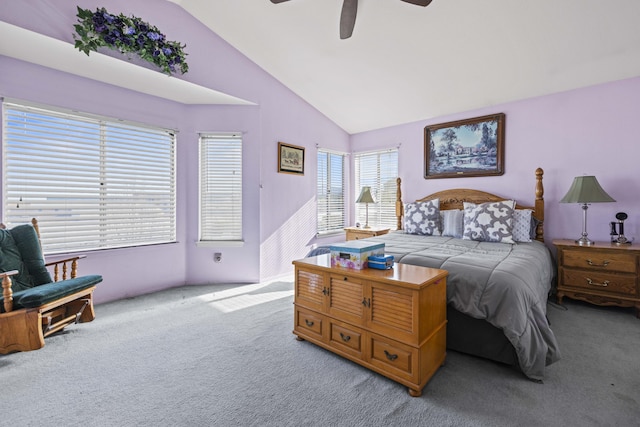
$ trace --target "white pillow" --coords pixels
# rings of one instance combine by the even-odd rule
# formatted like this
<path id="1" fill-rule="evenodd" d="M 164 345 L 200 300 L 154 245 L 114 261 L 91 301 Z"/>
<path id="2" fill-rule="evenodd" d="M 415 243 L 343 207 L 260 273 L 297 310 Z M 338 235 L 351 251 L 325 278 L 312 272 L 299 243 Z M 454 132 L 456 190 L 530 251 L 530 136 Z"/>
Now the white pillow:
<path id="1" fill-rule="evenodd" d="M 439 235 L 440 231 L 439 199 L 434 199 L 429 201 L 410 203 L 405 205 L 404 226 L 405 232 L 409 234 L 430 235 Z"/>
<path id="2" fill-rule="evenodd" d="M 515 243 L 512 233 L 515 202 L 514 200 L 506 200 L 499 202 L 490 202 L 477 205 L 473 203 L 464 202 L 464 224 L 463 239 L 488 242 Z"/>
<path id="3" fill-rule="evenodd" d="M 516 242 L 532 242 L 531 236 L 532 220 L 531 221 L 532 214 L 532 210 L 528 209 L 516 209 L 514 212 L 514 223 L 512 232 L 513 236 L 513 240 Z"/>
<path id="4" fill-rule="evenodd" d="M 457 238 L 463 238 L 463 222 L 464 214 L 462 210 L 458 209 L 451 209 L 449 210 L 444 210 L 440 211 L 441 217 L 442 230 L 441 232 L 442 236 L 445 236 Z"/>

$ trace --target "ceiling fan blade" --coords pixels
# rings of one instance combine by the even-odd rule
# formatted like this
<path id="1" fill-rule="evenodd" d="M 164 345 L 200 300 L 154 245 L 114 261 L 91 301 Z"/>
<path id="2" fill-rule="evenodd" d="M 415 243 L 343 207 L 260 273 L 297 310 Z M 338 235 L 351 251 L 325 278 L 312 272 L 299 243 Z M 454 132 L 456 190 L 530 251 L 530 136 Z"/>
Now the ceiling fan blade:
<path id="1" fill-rule="evenodd" d="M 351 37 L 354 28 L 356 17 L 357 12 L 358 0 L 344 0 L 341 14 L 340 25 L 340 39 L 346 39 Z"/>
<path id="2" fill-rule="evenodd" d="M 276 4 L 288 1 L 290 0 L 271 0 L 272 3 Z"/>
<path id="3" fill-rule="evenodd" d="M 431 2 L 433 0 L 400 0 L 411 4 L 412 4 L 420 6 L 428 6 Z"/>

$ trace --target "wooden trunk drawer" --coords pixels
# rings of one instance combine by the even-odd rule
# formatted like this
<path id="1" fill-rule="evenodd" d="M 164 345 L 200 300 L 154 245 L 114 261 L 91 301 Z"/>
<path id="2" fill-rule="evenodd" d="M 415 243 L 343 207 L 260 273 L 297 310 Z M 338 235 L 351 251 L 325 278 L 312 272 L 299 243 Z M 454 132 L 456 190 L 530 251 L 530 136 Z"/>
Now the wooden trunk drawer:
<path id="1" fill-rule="evenodd" d="M 599 252 L 585 253 L 589 251 L 582 250 L 578 251 L 566 250 L 563 253 L 563 267 L 573 267 L 583 269 L 588 269 L 635 273 L 636 271 L 636 257 L 634 254 Z"/>
<path id="2" fill-rule="evenodd" d="M 401 378 L 412 381 L 417 381 L 417 374 L 418 352 L 415 348 L 372 334 L 370 344 L 370 363 L 373 365 Z"/>
<path id="3" fill-rule="evenodd" d="M 322 330 L 323 316 L 316 313 L 310 312 L 296 307 L 295 320 L 295 331 L 309 335 L 314 336 L 318 339 L 322 339 Z"/>
<path id="4" fill-rule="evenodd" d="M 564 286 L 569 286 L 596 291 L 614 293 L 633 296 L 637 294 L 636 277 L 634 276 L 604 272 L 564 269 L 563 272 L 563 280 Z"/>
<path id="5" fill-rule="evenodd" d="M 362 331 L 350 325 L 335 321 L 329 320 L 330 324 L 329 331 L 329 343 L 335 348 L 353 355 L 359 358 L 362 356 Z"/>

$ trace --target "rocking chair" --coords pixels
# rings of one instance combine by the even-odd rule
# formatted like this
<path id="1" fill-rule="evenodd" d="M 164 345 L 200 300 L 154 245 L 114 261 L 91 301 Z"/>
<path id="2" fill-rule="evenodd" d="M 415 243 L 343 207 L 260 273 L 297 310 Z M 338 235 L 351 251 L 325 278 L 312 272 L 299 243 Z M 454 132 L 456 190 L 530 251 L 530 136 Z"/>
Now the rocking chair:
<path id="1" fill-rule="evenodd" d="M 9 230 L 0 224 L 0 278 L 2 285 L 2 296 L 0 300 L 0 354 L 6 354 L 11 352 L 35 350 L 44 347 L 44 338 L 62 330 L 70 324 L 92 321 L 95 317 L 93 302 L 93 292 L 102 279 L 101 275 L 92 275 L 77 277 L 77 262 L 82 256 L 46 263 L 43 257 L 37 221 L 34 217 L 31 224 L 19 225 Z M 53 281 L 47 267 L 53 267 L 54 273 Z M 67 277 L 69 264 L 71 268 L 69 277 Z M 60 279 L 60 267 L 63 271 Z"/>

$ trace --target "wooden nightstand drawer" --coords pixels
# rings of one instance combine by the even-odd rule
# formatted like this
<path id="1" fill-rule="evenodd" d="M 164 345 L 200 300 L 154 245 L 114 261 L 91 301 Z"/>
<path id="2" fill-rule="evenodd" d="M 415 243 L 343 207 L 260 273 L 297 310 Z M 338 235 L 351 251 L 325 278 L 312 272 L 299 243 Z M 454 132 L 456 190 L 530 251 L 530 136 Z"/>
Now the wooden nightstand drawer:
<path id="1" fill-rule="evenodd" d="M 613 274 L 602 272 L 579 270 L 565 269 L 563 272 L 563 282 L 565 286 L 583 288 L 592 291 L 617 293 L 632 296 L 636 295 L 636 277 L 634 276 Z"/>
<path id="2" fill-rule="evenodd" d="M 576 250 L 567 250 L 564 252 L 563 263 L 564 267 L 574 267 L 582 269 L 597 269 L 611 271 L 636 273 L 636 256 L 632 254 L 604 252 L 600 252 L 585 250 L 578 251 Z"/>

